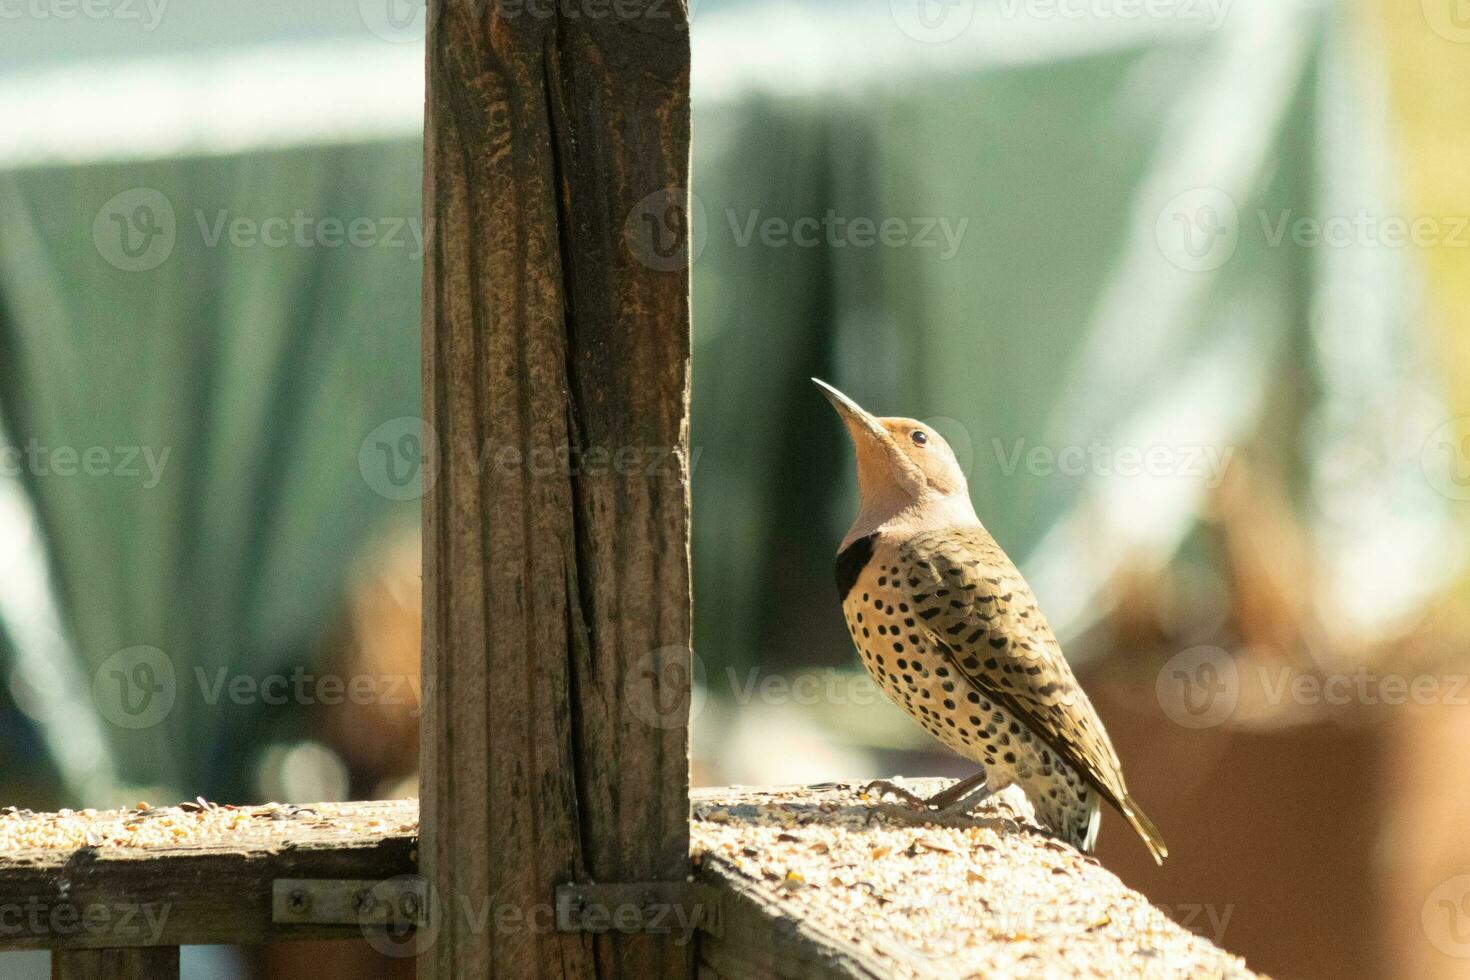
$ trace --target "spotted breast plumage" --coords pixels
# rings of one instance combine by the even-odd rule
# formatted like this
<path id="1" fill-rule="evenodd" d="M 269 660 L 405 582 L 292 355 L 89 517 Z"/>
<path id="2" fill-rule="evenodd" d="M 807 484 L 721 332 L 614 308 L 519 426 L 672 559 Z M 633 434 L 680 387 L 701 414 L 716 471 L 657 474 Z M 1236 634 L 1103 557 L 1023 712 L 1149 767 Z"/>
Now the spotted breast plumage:
<path id="1" fill-rule="evenodd" d="M 1086 853 L 1096 845 L 1101 799 L 1118 809 L 1160 863 L 1167 853 L 1162 838 L 1128 793 L 1120 763 L 1098 715 L 1075 678 L 1033 594 L 1016 567 L 975 516 L 964 477 L 947 444 L 930 428 L 910 419 L 874 418 L 833 388 L 818 381 L 843 418 L 857 446 L 860 511 L 837 557 L 837 581 L 847 625 L 864 665 L 886 694 L 943 744 L 982 767 L 977 776 L 926 802 L 948 808 L 969 798 L 968 790 L 983 786 L 989 793 L 1019 783 L 1043 825 Z"/>

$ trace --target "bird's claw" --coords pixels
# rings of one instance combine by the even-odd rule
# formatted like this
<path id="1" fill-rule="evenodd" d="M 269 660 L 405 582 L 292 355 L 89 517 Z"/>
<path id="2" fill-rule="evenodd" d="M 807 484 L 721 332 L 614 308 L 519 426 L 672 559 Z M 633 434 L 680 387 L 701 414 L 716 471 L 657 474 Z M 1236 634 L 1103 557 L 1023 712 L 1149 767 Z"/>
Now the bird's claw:
<path id="1" fill-rule="evenodd" d="M 907 789 L 887 779 L 878 779 L 870 782 L 862 790 L 863 795 L 876 797 L 880 802 L 885 795 L 893 795 L 909 804 L 922 810 L 927 810 L 929 806 L 928 801 L 918 796 Z"/>

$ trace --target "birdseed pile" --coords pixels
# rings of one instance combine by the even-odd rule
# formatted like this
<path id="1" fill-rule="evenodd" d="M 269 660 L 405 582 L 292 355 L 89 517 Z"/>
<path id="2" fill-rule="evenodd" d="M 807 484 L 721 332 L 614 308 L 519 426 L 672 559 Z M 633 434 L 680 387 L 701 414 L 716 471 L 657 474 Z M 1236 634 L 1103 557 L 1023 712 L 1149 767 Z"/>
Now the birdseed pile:
<path id="1" fill-rule="evenodd" d="M 827 784 L 785 789 L 724 788 L 696 792 L 692 833 L 697 862 L 741 878 L 793 919 L 849 946 L 867 963 L 900 977 L 1054 977 L 1241 978 L 1257 976 L 1241 960 L 1182 928 L 1093 860 L 1031 828 L 1025 801 L 1010 789 L 984 802 L 971 817 L 954 817 L 941 826 L 911 821 L 911 808 L 864 795 L 860 784 Z M 922 795 L 943 787 L 942 781 L 916 780 L 909 787 Z"/>
<path id="2" fill-rule="evenodd" d="M 0 808 L 0 856 L 19 851 L 73 851 L 83 848 L 193 848 L 224 844 L 239 847 L 277 844 L 308 835 L 318 844 L 324 834 L 350 839 L 418 833 L 417 801 L 395 801 L 371 804 L 315 804 L 309 807 L 273 803 L 257 806 L 220 805 L 199 799 L 173 806 L 154 806 L 144 801 L 131 808 L 104 810 L 85 809 L 38 813 L 12 807 Z"/>

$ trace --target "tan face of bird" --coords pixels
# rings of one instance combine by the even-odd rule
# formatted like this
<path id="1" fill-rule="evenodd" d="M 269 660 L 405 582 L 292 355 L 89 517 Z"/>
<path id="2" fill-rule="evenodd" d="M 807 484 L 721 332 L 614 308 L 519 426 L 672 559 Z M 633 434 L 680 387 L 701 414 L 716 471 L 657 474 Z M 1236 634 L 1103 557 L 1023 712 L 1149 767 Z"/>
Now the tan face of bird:
<path id="1" fill-rule="evenodd" d="M 843 544 L 876 531 L 893 529 L 918 530 L 946 525 L 977 524 L 970 500 L 965 475 L 948 443 L 932 428 L 916 420 L 899 417 L 876 418 L 836 388 L 814 378 L 843 421 L 855 445 L 860 506 L 859 515 Z"/>

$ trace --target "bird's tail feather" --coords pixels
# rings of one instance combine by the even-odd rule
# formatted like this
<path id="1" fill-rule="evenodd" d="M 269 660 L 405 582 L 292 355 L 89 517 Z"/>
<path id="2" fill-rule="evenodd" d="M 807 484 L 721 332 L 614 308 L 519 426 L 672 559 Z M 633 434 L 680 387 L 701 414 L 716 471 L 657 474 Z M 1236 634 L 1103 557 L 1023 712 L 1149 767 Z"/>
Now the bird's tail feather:
<path id="1" fill-rule="evenodd" d="M 1169 853 L 1160 833 L 1131 796 L 1126 794 L 1122 798 L 1120 809 L 1122 814 L 1143 840 L 1157 864 L 1161 865 Z"/>

